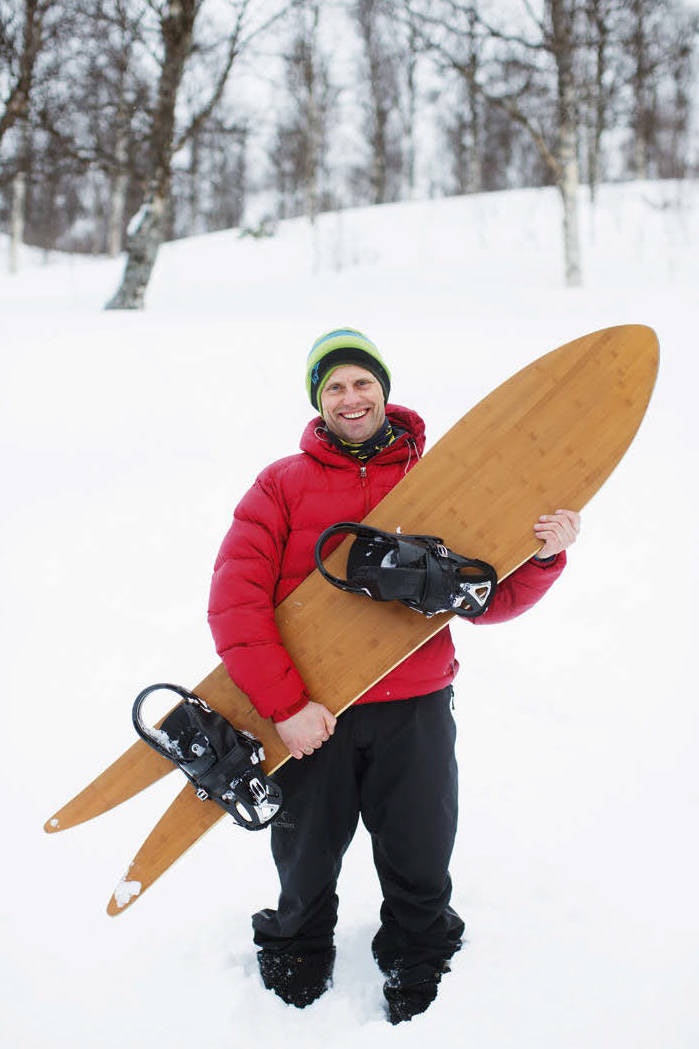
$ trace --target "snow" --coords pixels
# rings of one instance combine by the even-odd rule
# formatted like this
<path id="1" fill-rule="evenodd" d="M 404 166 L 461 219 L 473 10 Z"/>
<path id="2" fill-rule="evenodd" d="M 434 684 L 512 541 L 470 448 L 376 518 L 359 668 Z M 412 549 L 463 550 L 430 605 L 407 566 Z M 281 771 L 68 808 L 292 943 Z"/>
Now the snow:
<path id="1" fill-rule="evenodd" d="M 2 354 L 1 451 L 6 497 L 2 528 L 3 758 L 0 769 L 5 840 L 0 911 L 4 1003 L 0 1018 L 1 1044 L 24 1049 L 139 1046 L 229 1049 L 248 1043 L 340 1049 L 356 1044 L 418 1046 L 433 1037 L 482 1049 L 695 1048 L 699 1041 L 699 905 L 697 704 L 690 680 L 696 643 L 697 320 L 699 189 L 696 183 L 603 186 L 595 212 L 581 194 L 585 287 L 563 288 L 559 203 L 552 189 L 382 207 L 324 216 L 312 235 L 303 222 L 282 223 L 275 238 L 258 241 L 226 232 L 168 245 L 161 254 L 144 313 L 101 312 L 119 280 L 122 262 L 25 256 L 17 277 L 0 276 Z M 382 1017 L 381 979 L 368 952 L 380 903 L 365 832 L 359 832 L 343 868 L 335 988 L 306 1011 L 286 1007 L 261 987 L 250 937 L 251 911 L 275 903 L 277 886 L 265 833 L 249 835 L 225 819 L 120 918 L 106 917 L 105 903 L 143 838 L 179 787 L 174 775 L 94 823 L 46 836 L 43 822 L 133 740 L 129 709 L 138 691 L 155 680 L 195 685 L 216 662 L 205 618 L 210 570 L 236 501 L 266 462 L 293 452 L 310 411 L 302 384 L 305 354 L 318 333 L 346 323 L 368 331 L 393 371 L 393 398 L 423 411 L 432 443 L 478 399 L 529 360 L 585 332 L 616 323 L 650 323 L 661 337 L 661 372 L 648 414 L 628 455 L 584 513 L 582 533 L 563 578 L 537 608 L 513 623 L 487 629 L 455 624 L 461 666 L 456 699 L 461 800 L 460 828 L 453 861 L 454 903 L 467 922 L 468 938 L 430 1011 L 394 1029 Z"/>
<path id="2" fill-rule="evenodd" d="M 134 897 L 139 895 L 142 889 L 142 883 L 132 880 L 129 881 L 124 878 L 119 883 L 114 892 L 114 896 L 117 907 L 122 908 L 128 905 Z"/>

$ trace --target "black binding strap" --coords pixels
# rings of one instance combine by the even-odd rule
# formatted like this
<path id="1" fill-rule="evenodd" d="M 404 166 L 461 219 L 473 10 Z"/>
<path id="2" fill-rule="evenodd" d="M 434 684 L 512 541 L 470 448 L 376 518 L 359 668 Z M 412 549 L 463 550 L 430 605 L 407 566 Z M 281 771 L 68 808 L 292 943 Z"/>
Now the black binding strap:
<path id="1" fill-rule="evenodd" d="M 351 593 L 365 594 L 377 601 L 397 600 L 427 616 L 450 611 L 466 618 L 475 618 L 486 611 L 495 592 L 497 581 L 495 569 L 484 561 L 467 558 L 449 550 L 441 539 L 435 536 L 394 534 L 353 522 L 341 522 L 326 529 L 318 539 L 315 549 L 316 564 L 324 577 L 335 586 Z M 329 572 L 322 561 L 323 547 L 335 535 L 352 535 L 356 537 L 348 553 L 347 579 L 340 579 Z"/>
<path id="2" fill-rule="evenodd" d="M 199 697 L 178 685 L 156 684 L 143 690 L 135 700 L 132 712 L 133 723 L 137 732 L 146 743 L 181 769 L 194 786 L 201 801 L 211 799 L 232 816 L 239 825 L 251 830 L 261 829 L 273 820 L 281 809 L 282 797 L 280 787 L 262 772 L 261 765 L 265 753 L 258 740 L 236 729 L 221 715 L 212 709 Z M 157 689 L 175 692 L 183 700 L 165 717 L 159 729 L 146 725 L 140 712 L 147 697 Z"/>

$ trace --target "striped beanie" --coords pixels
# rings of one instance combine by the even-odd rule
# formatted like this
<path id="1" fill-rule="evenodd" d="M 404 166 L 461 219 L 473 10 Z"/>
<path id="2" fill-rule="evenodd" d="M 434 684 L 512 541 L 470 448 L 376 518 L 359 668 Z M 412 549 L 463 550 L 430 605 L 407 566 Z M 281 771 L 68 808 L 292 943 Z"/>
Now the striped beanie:
<path id="1" fill-rule="evenodd" d="M 391 375 L 375 344 L 365 335 L 353 328 L 342 328 L 333 330 L 321 336 L 314 342 L 308 357 L 306 372 L 306 387 L 311 403 L 316 410 L 320 411 L 320 401 L 323 389 L 332 371 L 341 365 L 357 365 L 371 372 L 381 385 L 385 402 L 389 399 Z"/>

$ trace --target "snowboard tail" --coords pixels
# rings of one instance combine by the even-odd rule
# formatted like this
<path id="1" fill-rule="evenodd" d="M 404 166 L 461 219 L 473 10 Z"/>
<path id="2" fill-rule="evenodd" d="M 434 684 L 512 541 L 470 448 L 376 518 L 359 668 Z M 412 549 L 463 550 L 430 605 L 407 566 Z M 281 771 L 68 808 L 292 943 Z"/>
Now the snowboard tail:
<path id="1" fill-rule="evenodd" d="M 133 797 L 171 772 L 175 766 L 163 757 L 156 754 L 140 739 L 71 800 L 46 821 L 44 829 L 48 834 L 68 829 L 99 816 Z"/>

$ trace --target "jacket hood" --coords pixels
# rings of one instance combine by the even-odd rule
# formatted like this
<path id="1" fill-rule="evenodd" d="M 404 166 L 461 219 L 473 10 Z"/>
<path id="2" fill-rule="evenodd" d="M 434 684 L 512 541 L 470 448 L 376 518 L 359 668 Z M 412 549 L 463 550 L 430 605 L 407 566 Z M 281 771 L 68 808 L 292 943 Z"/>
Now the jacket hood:
<path id="1" fill-rule="evenodd" d="M 403 431 L 406 438 L 417 449 L 418 457 L 422 456 L 426 442 L 425 424 L 421 417 L 413 410 L 399 405 L 387 404 L 386 413 L 395 431 Z M 337 456 L 344 456 L 328 438 L 326 424 L 321 416 L 317 416 L 307 424 L 303 432 L 300 444 L 301 450 L 319 459 L 327 461 L 329 455 L 334 461 Z M 386 455 L 403 448 L 406 441 L 399 439 L 381 453 Z"/>

